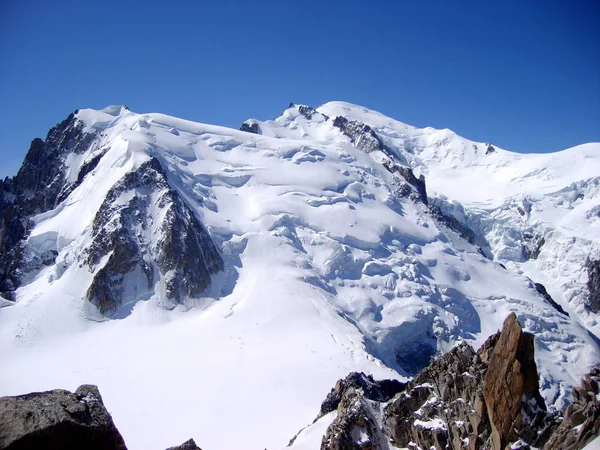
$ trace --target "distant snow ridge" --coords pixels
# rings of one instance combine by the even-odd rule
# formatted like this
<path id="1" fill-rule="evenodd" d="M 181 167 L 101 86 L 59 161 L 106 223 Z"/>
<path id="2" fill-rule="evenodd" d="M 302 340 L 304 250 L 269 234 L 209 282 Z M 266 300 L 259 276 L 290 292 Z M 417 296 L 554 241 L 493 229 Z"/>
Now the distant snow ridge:
<path id="1" fill-rule="evenodd" d="M 489 144 L 467 141 L 449 130 L 417 129 L 362 107 L 333 101 L 318 108 L 293 104 L 273 121 L 247 120 L 239 130 L 195 123 L 160 114 L 137 114 L 124 107 L 78 111 L 51 131 L 45 141 L 35 140 L 17 177 L 0 182 L 0 292 L 0 361 L 12 370 L 0 374 L 0 395 L 93 381 L 107 393 L 116 421 L 135 449 L 165 445 L 190 436 L 189 427 L 203 425 L 206 448 L 283 447 L 302 423 L 309 423 L 324 394 L 335 381 L 353 370 L 401 380 L 428 365 L 431 359 L 465 341 L 476 347 L 500 328 L 504 317 L 515 311 L 525 330 L 535 334 L 541 393 L 550 407 L 562 408 L 569 402 L 570 389 L 600 358 L 595 300 L 599 295 L 600 194 L 600 144 L 589 144 L 549 155 L 518 155 Z M 227 413 L 241 426 L 235 436 L 219 432 L 223 418 L 214 411 L 235 401 L 238 408 Z M 171 380 L 174 366 L 196 376 L 177 377 L 177 390 L 156 380 Z M 48 375 L 30 369 L 45 362 L 57 369 Z M 148 419 L 166 424 L 158 431 L 140 425 Z M 249 383 L 254 387 L 242 392 L 233 387 Z M 136 402 L 146 405 L 143 411 L 131 412 Z M 190 395 L 203 401 L 190 408 Z"/>

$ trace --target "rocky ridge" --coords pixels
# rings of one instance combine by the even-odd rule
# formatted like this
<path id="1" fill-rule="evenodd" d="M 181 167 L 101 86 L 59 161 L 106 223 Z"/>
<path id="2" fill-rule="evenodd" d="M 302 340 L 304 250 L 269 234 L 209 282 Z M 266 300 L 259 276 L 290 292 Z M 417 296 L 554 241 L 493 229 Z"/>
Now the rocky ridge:
<path id="1" fill-rule="evenodd" d="M 82 125 L 72 114 L 49 131 L 45 141 L 38 138 L 33 140 L 21 168 L 15 177 L 0 180 L 0 295 L 10 300 L 14 300 L 14 291 L 21 285 L 24 275 L 41 267 L 53 263 L 56 256 L 55 251 L 27 258 L 27 250 L 24 241 L 32 227 L 31 218 L 36 215 L 53 209 L 73 187 L 74 183 L 67 179 L 68 165 L 66 161 L 70 154 L 80 155 L 88 151 L 94 144 L 96 133 L 84 133 Z M 81 182 L 89 170 L 81 170 L 76 182 Z M 90 161 L 88 169 L 92 166 Z"/>
<path id="2" fill-rule="evenodd" d="M 103 315 L 114 315 L 122 303 L 128 275 L 138 273 L 145 279 L 147 291 L 136 292 L 135 297 L 142 295 L 153 288 L 157 278 L 163 279 L 167 298 L 179 303 L 184 296 L 198 297 L 209 284 L 212 275 L 223 269 L 223 261 L 213 241 L 195 215 L 168 183 L 166 175 L 157 159 L 152 158 L 130 172 L 111 188 L 94 219 L 92 232 L 93 241 L 85 251 L 85 261 L 95 274 L 87 293 L 88 300 L 98 308 Z M 104 264 L 97 268 L 106 257 Z M 152 212 L 158 208 L 159 213 Z"/>
<path id="3" fill-rule="evenodd" d="M 541 448 L 548 450 L 579 450 L 600 433 L 599 368 L 595 370 L 583 380 L 581 387 L 573 389 L 574 402 L 566 411 L 563 419 L 556 413 L 548 412 L 539 391 L 537 370 L 534 358 L 534 336 L 523 331 L 514 312 L 505 320 L 502 330 L 489 338 L 477 352 L 467 344 L 459 345 L 424 369 L 407 384 L 387 380 L 375 381 L 368 375 L 353 373 L 339 381 L 323 403 L 317 420 L 334 410 L 336 415 L 322 439 L 321 450 L 380 449 L 404 448 L 413 449 L 490 449 L 495 450 Z"/>

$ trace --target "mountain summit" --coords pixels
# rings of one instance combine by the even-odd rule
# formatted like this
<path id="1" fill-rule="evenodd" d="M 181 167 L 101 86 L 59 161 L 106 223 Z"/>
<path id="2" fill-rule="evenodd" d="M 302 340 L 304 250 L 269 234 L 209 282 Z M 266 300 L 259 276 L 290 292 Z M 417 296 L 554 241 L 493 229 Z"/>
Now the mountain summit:
<path id="1" fill-rule="evenodd" d="M 352 371 L 406 381 L 438 356 L 465 342 L 476 348 L 500 328 L 506 315 L 515 313 L 526 332 L 535 333 L 540 392 L 549 410 L 564 409 L 570 401 L 570 389 L 600 360 L 598 312 L 600 308 L 600 144 L 587 144 L 557 153 L 539 155 L 510 153 L 491 143 L 470 142 L 449 130 L 418 129 L 354 104 L 331 102 L 317 108 L 293 104 L 273 121 L 247 120 L 238 130 L 192 122 L 160 114 L 136 114 L 126 107 L 112 106 L 100 111 L 80 109 L 52 129 L 45 140 L 35 139 L 17 176 L 0 181 L 0 359 L 5 369 L 0 376 L 0 396 L 91 383 L 99 385 L 129 448 L 160 448 L 188 438 L 195 429 L 204 448 L 282 448 L 301 426 L 310 423 L 329 387 Z"/>

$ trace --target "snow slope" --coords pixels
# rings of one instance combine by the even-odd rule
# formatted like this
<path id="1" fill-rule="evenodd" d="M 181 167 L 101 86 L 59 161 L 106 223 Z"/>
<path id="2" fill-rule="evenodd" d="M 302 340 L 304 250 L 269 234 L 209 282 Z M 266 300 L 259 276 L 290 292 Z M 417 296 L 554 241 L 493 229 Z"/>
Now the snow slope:
<path id="1" fill-rule="evenodd" d="M 600 358 L 597 343 L 577 317 L 565 317 L 544 301 L 528 278 L 484 257 L 477 248 L 436 220 L 424 204 L 398 195 L 399 180 L 382 165 L 383 155 L 363 153 L 331 123 L 336 114 L 371 125 L 402 162 L 408 162 L 426 175 L 430 194 L 443 187 L 435 181 L 456 156 L 435 146 L 438 139 L 462 140 L 446 130 L 417 130 L 360 107 L 336 102 L 321 107 L 310 119 L 294 105 L 273 121 L 258 122 L 262 135 L 191 122 L 160 114 L 137 114 L 120 107 L 77 112 L 86 130 L 100 133 L 89 151 L 70 162 L 73 172 L 95 152 L 104 152 L 97 166 L 69 196 L 52 211 L 35 217 L 28 244 L 32 248 L 57 250 L 56 263 L 37 272 L 17 291 L 17 302 L 0 308 L 0 362 L 9 369 L 0 372 L 0 396 L 54 388 L 74 389 L 81 383 L 96 383 L 130 449 L 164 448 L 192 437 L 204 448 L 283 448 L 292 436 L 313 420 L 327 391 L 350 371 L 365 371 L 379 378 L 403 378 L 427 364 L 429 358 L 465 339 L 477 348 L 487 336 L 499 329 L 508 312 L 515 311 L 526 330 L 535 333 L 541 390 L 550 406 L 565 407 L 571 388 Z M 169 183 L 201 220 L 221 251 L 225 266 L 202 298 L 185 298 L 181 305 L 165 298 L 159 281 L 149 291 L 129 291 L 131 311 L 117 320 L 105 320 L 85 299 L 92 274 L 80 256 L 91 240 L 91 221 L 112 186 L 152 157 L 157 159 L 168 175 Z M 443 191 L 451 199 L 473 189 Z M 551 181 L 529 195 L 555 189 Z M 469 163 L 483 171 L 490 170 L 475 158 Z M 465 204 L 468 209 L 484 197 L 479 197 Z M 136 273 L 131 274 L 130 286 L 137 286 Z M 565 178 L 584 176 L 586 168 Z M 161 213 L 158 207 L 151 214 L 158 219 Z M 515 267 L 525 272 L 526 263 Z"/>

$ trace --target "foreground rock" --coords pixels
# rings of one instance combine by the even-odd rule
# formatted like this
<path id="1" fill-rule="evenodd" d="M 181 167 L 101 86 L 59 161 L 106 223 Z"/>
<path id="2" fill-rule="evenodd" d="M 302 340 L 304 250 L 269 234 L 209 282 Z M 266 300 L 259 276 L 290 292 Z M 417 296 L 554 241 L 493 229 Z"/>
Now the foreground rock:
<path id="1" fill-rule="evenodd" d="M 0 449 L 15 450 L 23 449 L 66 450 L 76 449 L 99 450 L 127 450 L 124 441 L 104 405 L 97 387 L 92 385 L 82 385 L 74 393 L 64 390 L 55 390 L 12 397 L 0 397 Z"/>
<path id="2" fill-rule="evenodd" d="M 563 419 L 552 435 L 543 450 L 566 449 L 572 449 L 577 450 L 581 449 L 596 437 L 600 435 L 600 367 L 596 367 L 589 374 L 584 377 L 580 386 L 573 389 L 573 402 L 567 409 Z"/>
<path id="3" fill-rule="evenodd" d="M 501 450 L 510 449 L 579 450 L 600 433 L 600 368 L 593 371 L 573 393 L 574 402 L 566 411 L 564 420 L 557 414 L 549 413 L 539 391 L 538 376 L 534 356 L 534 336 L 522 330 L 514 312 L 505 320 L 502 330 L 489 338 L 477 352 L 468 344 L 461 344 L 425 368 L 408 384 L 389 381 L 376 381 L 367 375 L 354 373 L 339 381 L 323 404 L 318 419 L 334 409 L 337 414 L 322 439 L 321 450 L 342 450 L 406 448 L 413 450 L 423 449 L 474 450 L 484 449 Z"/>

